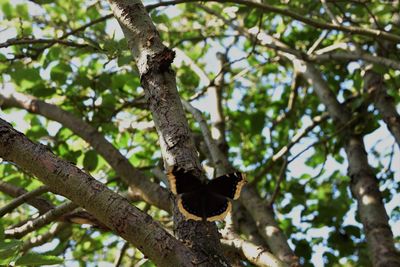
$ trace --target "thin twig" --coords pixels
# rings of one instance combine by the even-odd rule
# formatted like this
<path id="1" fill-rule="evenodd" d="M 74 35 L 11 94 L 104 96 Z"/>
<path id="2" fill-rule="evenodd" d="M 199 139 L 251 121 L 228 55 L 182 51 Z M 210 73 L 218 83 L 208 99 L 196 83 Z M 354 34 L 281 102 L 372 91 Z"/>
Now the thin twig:
<path id="1" fill-rule="evenodd" d="M 6 214 L 10 212 L 22 204 L 33 198 L 42 194 L 49 191 L 49 187 L 47 186 L 42 186 L 34 190 L 21 195 L 1 208 L 0 209 L 0 218 L 4 216 Z"/>
<path id="2" fill-rule="evenodd" d="M 47 45 L 62 44 L 68 46 L 82 48 L 90 46 L 90 47 L 95 48 L 87 44 L 81 44 L 66 40 L 54 39 L 41 39 L 25 38 L 17 39 L 13 38 L 15 39 L 9 39 L 5 42 L 0 44 L 0 48 L 3 48 L 16 45 L 37 44 L 49 44 Z"/>
<path id="3" fill-rule="evenodd" d="M 129 242 L 125 242 L 123 246 L 119 252 L 118 256 L 116 257 L 114 266 L 117 267 L 119 267 L 121 264 L 124 256 L 126 252 L 129 247 Z"/>
<path id="4" fill-rule="evenodd" d="M 280 191 L 280 185 L 283 180 L 285 176 L 288 163 L 287 157 L 286 156 L 283 160 L 283 161 L 279 174 L 277 182 L 276 180 L 276 185 L 273 193 L 269 201 L 268 202 L 268 206 L 271 207 L 275 201 Z"/>
<path id="5" fill-rule="evenodd" d="M 20 251 L 25 252 L 34 247 L 37 247 L 42 245 L 53 239 L 55 236 L 63 230 L 72 225 L 68 223 L 59 222 L 59 223 L 54 224 L 47 232 L 41 235 L 29 238 L 28 240 L 24 242 Z"/>
<path id="6" fill-rule="evenodd" d="M 204 118 L 199 110 L 194 107 L 188 102 L 183 100 L 182 103 L 185 109 L 192 114 L 195 119 L 199 124 L 202 133 L 205 141 L 210 152 L 212 161 L 217 170 L 226 170 L 230 165 L 219 148 L 216 144 L 214 139 L 213 139 L 207 124 Z"/>
<path id="7" fill-rule="evenodd" d="M 396 42 L 400 42 L 400 36 L 395 34 L 384 31 L 374 29 L 349 26 L 338 25 L 331 23 L 327 23 L 314 19 L 309 18 L 299 14 L 299 13 L 286 8 L 281 8 L 271 5 L 264 3 L 255 2 L 248 0 L 175 0 L 173 1 L 166 1 L 162 2 L 152 5 L 148 5 L 147 8 L 151 9 L 155 7 L 171 5 L 194 2 L 211 2 L 228 3 L 232 3 L 241 4 L 246 6 L 252 8 L 265 12 L 272 12 L 286 16 L 290 17 L 295 20 L 302 22 L 310 26 L 320 29 L 327 29 L 336 30 L 349 33 L 363 35 L 372 37 L 385 39 L 389 41 Z"/>
<path id="8" fill-rule="evenodd" d="M 328 113 L 324 113 L 321 115 L 317 116 L 313 119 L 313 123 L 304 129 L 300 131 L 297 132 L 293 137 L 288 144 L 283 147 L 276 153 L 271 157 L 267 159 L 268 160 L 261 165 L 265 167 L 260 171 L 259 171 L 252 182 L 254 184 L 258 183 L 258 182 L 263 176 L 269 172 L 271 167 L 274 162 L 276 162 L 284 157 L 289 153 L 291 148 L 296 144 L 304 137 L 309 133 L 317 126 L 329 118 Z"/>
<path id="9" fill-rule="evenodd" d="M 56 208 L 49 211 L 36 219 L 28 221 L 27 223 L 19 227 L 5 230 L 5 238 L 14 238 L 18 239 L 35 230 L 40 228 L 45 225 L 55 220 L 61 216 L 77 208 L 77 205 L 74 203 L 69 201 L 61 205 Z"/>
<path id="10" fill-rule="evenodd" d="M 54 208 L 54 206 L 47 200 L 41 197 L 34 197 L 36 198 L 31 198 L 26 201 L 26 203 L 37 209 L 40 215 Z M 6 182 L 0 181 L 0 191 L 15 198 L 16 198 L 29 192 L 22 188 Z"/>

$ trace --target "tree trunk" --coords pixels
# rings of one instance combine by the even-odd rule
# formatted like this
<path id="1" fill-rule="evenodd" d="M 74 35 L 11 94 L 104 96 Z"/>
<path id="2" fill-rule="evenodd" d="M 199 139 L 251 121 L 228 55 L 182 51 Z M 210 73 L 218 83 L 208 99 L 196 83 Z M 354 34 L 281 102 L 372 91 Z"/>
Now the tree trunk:
<path id="1" fill-rule="evenodd" d="M 155 124 L 159 137 L 161 149 L 166 170 L 176 165 L 187 170 L 193 170 L 200 178 L 205 179 L 184 113 L 178 92 L 176 87 L 175 74 L 170 67 L 175 55 L 173 51 L 164 46 L 157 31 L 141 1 L 123 1 L 110 1 L 111 7 L 121 26 L 137 65 L 141 77 L 141 81 Z M 174 213 L 175 233 L 182 241 L 190 246 L 197 254 L 202 264 L 212 266 L 222 266 L 229 265 L 222 252 L 218 231 L 214 223 L 186 220 L 179 211 L 175 204 Z"/>

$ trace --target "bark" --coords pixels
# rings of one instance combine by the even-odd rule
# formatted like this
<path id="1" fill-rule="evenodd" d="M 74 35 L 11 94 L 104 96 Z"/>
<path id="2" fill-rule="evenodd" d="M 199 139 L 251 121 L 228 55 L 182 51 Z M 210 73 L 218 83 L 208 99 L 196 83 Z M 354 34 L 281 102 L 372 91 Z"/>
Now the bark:
<path id="1" fill-rule="evenodd" d="M 192 170 L 200 177 L 204 178 L 191 135 L 176 88 L 175 75 L 170 66 L 174 58 L 174 52 L 163 45 L 158 33 L 141 1 L 129 1 L 125 0 L 115 1 L 109 0 L 110 4 L 115 17 L 121 26 L 139 71 L 146 98 L 148 102 L 159 137 L 161 149 L 166 169 L 176 165 L 188 170 Z M 175 205 L 174 214 L 175 231 L 178 237 L 190 246 L 204 262 L 203 265 L 216 266 L 228 265 L 226 259 L 224 259 L 217 229 L 214 223 L 198 222 L 187 220 L 181 215 Z"/>
<path id="2" fill-rule="evenodd" d="M 130 204 L 128 200 L 115 193 L 89 175 L 83 172 L 74 165 L 59 158 L 50 152 L 46 146 L 34 144 L 22 134 L 13 129 L 11 125 L 0 119 L 0 157 L 4 160 L 13 162 L 26 171 L 33 174 L 44 183 L 50 187 L 53 192 L 64 196 L 87 210 L 116 233 L 131 243 L 140 250 L 156 264 L 160 266 L 193 266 L 196 261 L 195 255 L 185 246 L 170 235 L 157 223 L 153 221 L 151 217 Z"/>
<path id="3" fill-rule="evenodd" d="M 260 236 L 256 223 L 252 217 L 247 211 L 243 205 L 233 205 L 233 212 L 234 216 L 232 216 L 234 232 L 246 236 L 246 240 L 247 240 L 257 246 L 268 247 L 265 240 Z"/>
<path id="4" fill-rule="evenodd" d="M 353 195 L 357 199 L 358 210 L 367 240 L 367 243 L 373 265 L 379 267 L 400 266 L 400 255 L 395 251 L 393 235 L 388 222 L 389 219 L 382 201 L 382 196 L 379 190 L 379 184 L 373 171 L 369 164 L 363 141 L 363 137 L 355 134 L 351 128 L 347 128 L 344 147 L 346 152 L 349 166 L 348 173 L 351 179 L 350 187 Z M 330 115 L 338 126 L 342 127 L 348 123 L 351 119 L 351 114 L 338 101 L 318 71 L 311 64 L 294 58 L 294 64 L 298 64 L 302 74 L 313 87 L 320 100 L 326 107 Z"/>
<path id="5" fill-rule="evenodd" d="M 41 115 L 51 120 L 57 121 L 72 131 L 90 144 L 110 165 L 122 179 L 126 183 L 130 186 L 130 190 L 147 202 L 167 211 L 171 211 L 169 192 L 165 189 L 156 184 L 149 181 L 145 174 L 133 167 L 129 161 L 99 132 L 93 127 L 79 118 L 63 110 L 56 106 L 37 99 L 31 96 L 15 92 L 11 94 L 0 92 L 0 103 L 3 108 L 12 107 L 21 108 L 33 113 Z"/>

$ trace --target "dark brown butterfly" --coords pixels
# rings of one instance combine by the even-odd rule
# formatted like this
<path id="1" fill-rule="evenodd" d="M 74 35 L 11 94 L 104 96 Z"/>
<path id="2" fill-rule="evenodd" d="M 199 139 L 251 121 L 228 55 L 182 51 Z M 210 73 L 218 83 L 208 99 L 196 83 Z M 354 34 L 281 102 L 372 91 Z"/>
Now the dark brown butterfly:
<path id="1" fill-rule="evenodd" d="M 240 172 L 236 172 L 224 175 L 208 181 L 204 183 L 194 175 L 191 171 L 187 171 L 181 168 L 174 167 L 168 174 L 171 191 L 178 196 L 178 207 L 181 213 L 188 219 L 210 221 L 223 220 L 228 213 L 230 212 L 232 205 L 230 200 L 239 198 L 242 187 L 246 184 L 245 175 Z"/>

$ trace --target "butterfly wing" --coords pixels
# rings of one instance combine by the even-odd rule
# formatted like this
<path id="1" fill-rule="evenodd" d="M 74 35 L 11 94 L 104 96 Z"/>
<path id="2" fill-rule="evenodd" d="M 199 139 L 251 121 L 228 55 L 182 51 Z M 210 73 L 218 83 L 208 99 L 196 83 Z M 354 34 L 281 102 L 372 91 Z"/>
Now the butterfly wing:
<path id="1" fill-rule="evenodd" d="M 220 220 L 224 219 L 227 214 L 231 209 L 231 203 L 227 198 L 202 190 L 197 191 L 183 194 L 178 198 L 178 207 L 181 213 L 188 219 L 196 220 L 197 221 L 202 220 L 213 221 Z"/>
<path id="2" fill-rule="evenodd" d="M 230 201 L 226 197 L 222 197 L 218 195 L 212 193 L 208 193 L 206 194 L 205 203 L 205 216 L 207 219 L 207 221 L 212 221 L 223 220 L 226 216 L 231 210 L 232 209 L 232 205 Z"/>
<path id="3" fill-rule="evenodd" d="M 227 174 L 216 178 L 212 180 L 207 184 L 206 188 L 211 192 L 232 199 L 238 199 L 243 186 L 246 184 L 245 176 L 243 173 L 239 172 L 234 172 L 236 173 Z"/>
<path id="4" fill-rule="evenodd" d="M 228 198 L 235 199 L 239 197 L 241 189 L 246 182 L 243 174 L 239 172 L 225 175 L 217 178 L 205 185 L 190 171 L 175 167 L 168 173 L 171 190 L 173 193 L 178 195 L 178 207 L 181 213 L 188 219 L 214 221 L 224 219 L 227 214 L 231 209 L 232 206 Z"/>
<path id="5" fill-rule="evenodd" d="M 200 191 L 196 191 L 188 193 L 184 193 L 178 197 L 178 208 L 181 213 L 187 218 L 185 219 L 190 219 L 198 221 L 201 220 L 204 216 L 204 207 L 202 199 L 202 195 Z"/>
<path id="6" fill-rule="evenodd" d="M 170 188 L 173 193 L 176 194 L 180 194 L 194 191 L 199 189 L 202 185 L 201 181 L 195 176 L 193 174 L 191 171 L 187 171 L 181 168 L 177 168 L 177 166 L 174 166 L 172 170 L 168 172 L 167 176 L 170 184 Z"/>

